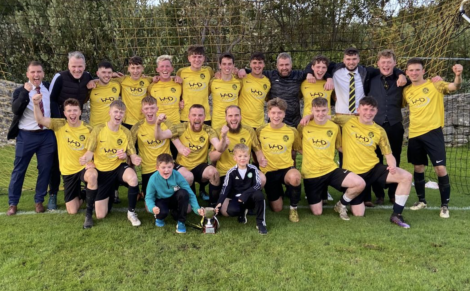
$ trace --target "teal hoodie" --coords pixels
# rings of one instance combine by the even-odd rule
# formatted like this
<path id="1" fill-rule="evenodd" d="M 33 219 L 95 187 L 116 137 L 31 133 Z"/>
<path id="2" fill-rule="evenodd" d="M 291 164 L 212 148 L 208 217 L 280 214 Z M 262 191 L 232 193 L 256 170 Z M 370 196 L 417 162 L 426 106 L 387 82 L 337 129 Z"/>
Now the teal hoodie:
<path id="1" fill-rule="evenodd" d="M 146 193 L 145 201 L 148 209 L 151 213 L 155 205 L 156 199 L 163 199 L 171 197 L 175 192 L 175 188 L 177 189 L 181 188 L 187 191 L 189 195 L 189 203 L 194 213 L 198 214 L 200 207 L 197 201 L 197 199 L 194 193 L 191 189 L 189 185 L 182 175 L 177 171 L 173 169 L 172 173 L 168 179 L 163 178 L 157 170 L 150 178 L 147 186 Z"/>

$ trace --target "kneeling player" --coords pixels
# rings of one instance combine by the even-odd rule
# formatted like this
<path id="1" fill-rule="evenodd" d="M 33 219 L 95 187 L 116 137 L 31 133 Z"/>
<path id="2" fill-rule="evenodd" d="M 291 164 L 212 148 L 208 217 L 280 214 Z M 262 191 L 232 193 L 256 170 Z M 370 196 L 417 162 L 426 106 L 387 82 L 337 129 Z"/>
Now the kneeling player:
<path id="1" fill-rule="evenodd" d="M 301 185 L 301 174 L 294 166 L 294 161 L 296 152 L 301 146 L 301 142 L 298 133 L 296 129 L 287 125 L 283 122 L 288 104 L 282 99 L 278 98 L 274 98 L 267 103 L 268 115 L 270 119 L 270 123 L 264 125 L 257 129 L 257 135 L 262 147 L 262 151 L 267 161 L 266 167 L 259 166 L 261 170 L 266 176 L 267 182 L 265 186 L 265 190 L 272 210 L 275 212 L 281 211 L 283 207 L 283 198 L 284 194 L 282 186 L 284 184 L 290 193 L 290 205 L 289 220 L 292 222 L 298 222 L 299 218 L 297 210 L 297 205 L 300 200 Z"/>
<path id="2" fill-rule="evenodd" d="M 137 196 L 139 192 L 138 181 L 136 173 L 126 162 L 128 155 L 135 166 L 139 166 L 141 162 L 141 158 L 136 153 L 133 140 L 130 131 L 121 125 L 126 111 L 126 105 L 120 100 L 111 102 L 109 112 L 110 120 L 106 123 L 98 125 L 94 128 L 86 145 L 88 150 L 84 157 L 84 162 L 90 162 L 94 155 L 95 164 L 98 171 L 98 190 L 95 203 L 96 219 L 101 219 L 105 217 L 112 206 L 114 191 L 117 184 L 123 184 L 128 186 L 128 204 L 129 202 L 127 217 L 133 226 L 140 226 L 141 223 L 136 214 L 135 209 L 137 201 Z"/>
<path id="3" fill-rule="evenodd" d="M 259 172 L 257 168 L 249 163 L 250 157 L 250 149 L 244 143 L 236 144 L 233 150 L 233 155 L 236 165 L 227 171 L 220 196 L 218 201 L 217 208 L 221 208 L 221 211 L 224 216 L 238 216 L 239 223 L 247 223 L 246 215 L 249 209 L 254 209 L 256 216 L 256 222 L 259 233 L 263 235 L 267 234 L 265 219 L 265 210 L 266 206 L 263 194 L 261 190 L 261 182 Z"/>
<path id="4" fill-rule="evenodd" d="M 364 97 L 360 102 L 357 111 L 360 117 L 355 117 L 349 120 L 343 127 L 343 148 L 344 160 L 343 168 L 353 172 L 360 176 L 366 181 L 367 186 L 377 182 L 384 187 L 386 184 L 397 183 L 396 197 L 390 221 L 404 228 L 411 227 L 403 221 L 402 213 L 410 191 L 412 178 L 411 174 L 400 168 L 396 167 L 396 160 L 392 154 L 386 133 L 383 128 L 376 124 L 373 120 L 378 111 L 377 106 L 377 101 L 371 97 Z M 351 201 L 351 211 L 356 216 L 364 216 L 365 208 L 363 201 L 364 195 L 362 194 Z M 387 161 L 387 165 L 381 164 L 375 152 L 378 145 Z"/>
<path id="5" fill-rule="evenodd" d="M 185 223 L 188 206 L 189 203 L 194 212 L 202 216 L 204 215 L 204 209 L 199 206 L 197 199 L 184 177 L 177 171 L 173 169 L 174 165 L 173 159 L 171 155 L 165 153 L 157 156 L 157 171 L 149 179 L 147 187 L 147 194 L 145 199 L 148 209 L 154 213 L 156 221 L 155 222 L 156 226 L 161 227 L 165 226 L 165 219 L 171 211 L 173 217 L 177 222 L 176 233 L 186 233 Z"/>
<path id="6" fill-rule="evenodd" d="M 36 94 L 33 98 L 35 119 L 39 124 L 47 127 L 54 131 L 57 139 L 60 171 L 63 175 L 65 200 L 67 212 L 70 214 L 76 214 L 82 203 L 85 197 L 81 197 L 81 182 L 86 182 L 86 198 L 96 196 L 97 188 L 97 180 L 98 174 L 92 162 L 84 163 L 83 155 L 87 152 L 85 145 L 90 135 L 92 128 L 84 122 L 80 120 L 81 113 L 80 104 L 76 99 L 70 98 L 66 100 L 63 105 L 65 120 L 61 118 L 50 118 L 44 117 L 40 107 L 42 100 L 42 94 Z M 93 208 L 93 203 L 91 203 L 91 211 L 87 206 L 87 211 L 84 228 L 89 228 L 93 226 L 92 214 Z"/>
<path id="7" fill-rule="evenodd" d="M 326 192 L 329 185 L 340 191 L 346 190 L 341 199 L 335 206 L 335 211 L 340 213 L 340 217 L 344 220 L 349 220 L 346 206 L 356 197 L 361 193 L 365 186 L 364 180 L 357 175 L 347 170 L 339 169 L 337 164 L 334 159 L 335 153 L 335 148 L 341 151 L 341 132 L 339 126 L 328 119 L 328 99 L 321 97 L 312 100 L 312 107 L 311 111 L 313 118 L 306 126 L 298 125 L 298 131 L 302 139 L 302 174 L 304 178 L 304 185 L 307 198 L 311 210 L 314 215 L 322 215 L 322 194 Z"/>

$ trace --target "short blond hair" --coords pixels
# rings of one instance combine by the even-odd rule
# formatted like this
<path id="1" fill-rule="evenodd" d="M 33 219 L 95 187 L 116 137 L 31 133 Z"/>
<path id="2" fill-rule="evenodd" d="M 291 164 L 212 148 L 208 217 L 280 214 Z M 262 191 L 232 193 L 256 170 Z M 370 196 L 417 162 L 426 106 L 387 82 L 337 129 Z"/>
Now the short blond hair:
<path id="1" fill-rule="evenodd" d="M 242 143 L 239 143 L 235 145 L 233 149 L 233 153 L 237 152 L 235 151 L 249 152 L 249 149 L 247 145 Z"/>
<path id="2" fill-rule="evenodd" d="M 170 61 L 171 65 L 172 63 L 172 58 L 174 58 L 170 55 L 162 55 L 158 57 L 157 57 L 156 61 L 157 67 L 161 61 L 165 61 L 166 60 Z"/>
<path id="3" fill-rule="evenodd" d="M 277 107 L 281 110 L 285 112 L 287 109 L 287 105 L 286 101 L 278 97 L 277 97 L 273 99 L 272 99 L 267 102 L 267 109 L 268 111 L 272 109 L 273 107 Z"/>
<path id="4" fill-rule="evenodd" d="M 396 60 L 396 56 L 393 50 L 389 49 L 387 49 L 379 52 L 378 55 L 377 60 L 380 60 L 381 57 L 386 58 L 392 58 L 395 62 Z"/>

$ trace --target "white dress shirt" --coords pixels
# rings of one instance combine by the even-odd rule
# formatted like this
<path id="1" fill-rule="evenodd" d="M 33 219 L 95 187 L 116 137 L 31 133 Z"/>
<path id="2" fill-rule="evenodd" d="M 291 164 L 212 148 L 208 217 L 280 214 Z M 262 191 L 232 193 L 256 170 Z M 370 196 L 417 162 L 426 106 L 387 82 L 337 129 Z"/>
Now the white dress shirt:
<path id="1" fill-rule="evenodd" d="M 37 92 L 36 87 L 30 83 L 34 87 L 29 93 L 29 97 L 30 101 L 21 118 L 19 122 L 19 129 L 28 130 L 39 130 L 41 129 L 36 121 L 34 117 L 34 104 L 32 98 Z M 44 117 L 50 117 L 50 94 L 47 88 L 41 83 L 40 86 L 40 91 L 42 95 L 42 100 L 44 108 Z M 43 129 L 47 129 L 45 126 Z"/>
<path id="2" fill-rule="evenodd" d="M 347 114 L 351 113 L 349 110 L 349 95 L 350 71 L 346 68 L 342 68 L 334 72 L 333 78 L 335 89 L 336 98 L 335 111 L 337 113 Z M 364 96 L 364 89 L 360 75 L 357 68 L 353 71 L 355 82 L 355 96 L 356 108 L 354 113 L 357 113 L 357 107 L 359 106 L 359 102 Z"/>

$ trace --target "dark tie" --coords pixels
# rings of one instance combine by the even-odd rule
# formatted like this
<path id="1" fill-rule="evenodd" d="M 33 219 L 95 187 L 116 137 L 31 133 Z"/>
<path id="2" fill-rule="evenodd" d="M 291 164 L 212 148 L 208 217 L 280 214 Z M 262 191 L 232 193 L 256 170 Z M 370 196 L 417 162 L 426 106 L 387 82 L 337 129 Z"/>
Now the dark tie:
<path id="1" fill-rule="evenodd" d="M 44 117 L 44 105 L 42 99 L 41 100 L 39 103 L 39 107 Z M 40 94 L 41 94 L 40 90 L 40 86 L 37 86 L 36 89 L 37 93 Z M 39 124 L 38 125 L 40 129 L 43 129 L 43 125 Z"/>
<path id="2" fill-rule="evenodd" d="M 355 82 L 354 73 L 350 72 L 349 75 L 350 75 L 349 90 L 349 111 L 350 113 L 354 113 L 356 104 L 355 97 Z"/>
<path id="3" fill-rule="evenodd" d="M 385 76 L 382 77 L 383 81 L 383 85 L 385 90 L 388 91 L 389 87 L 389 85 L 387 81 Z"/>

